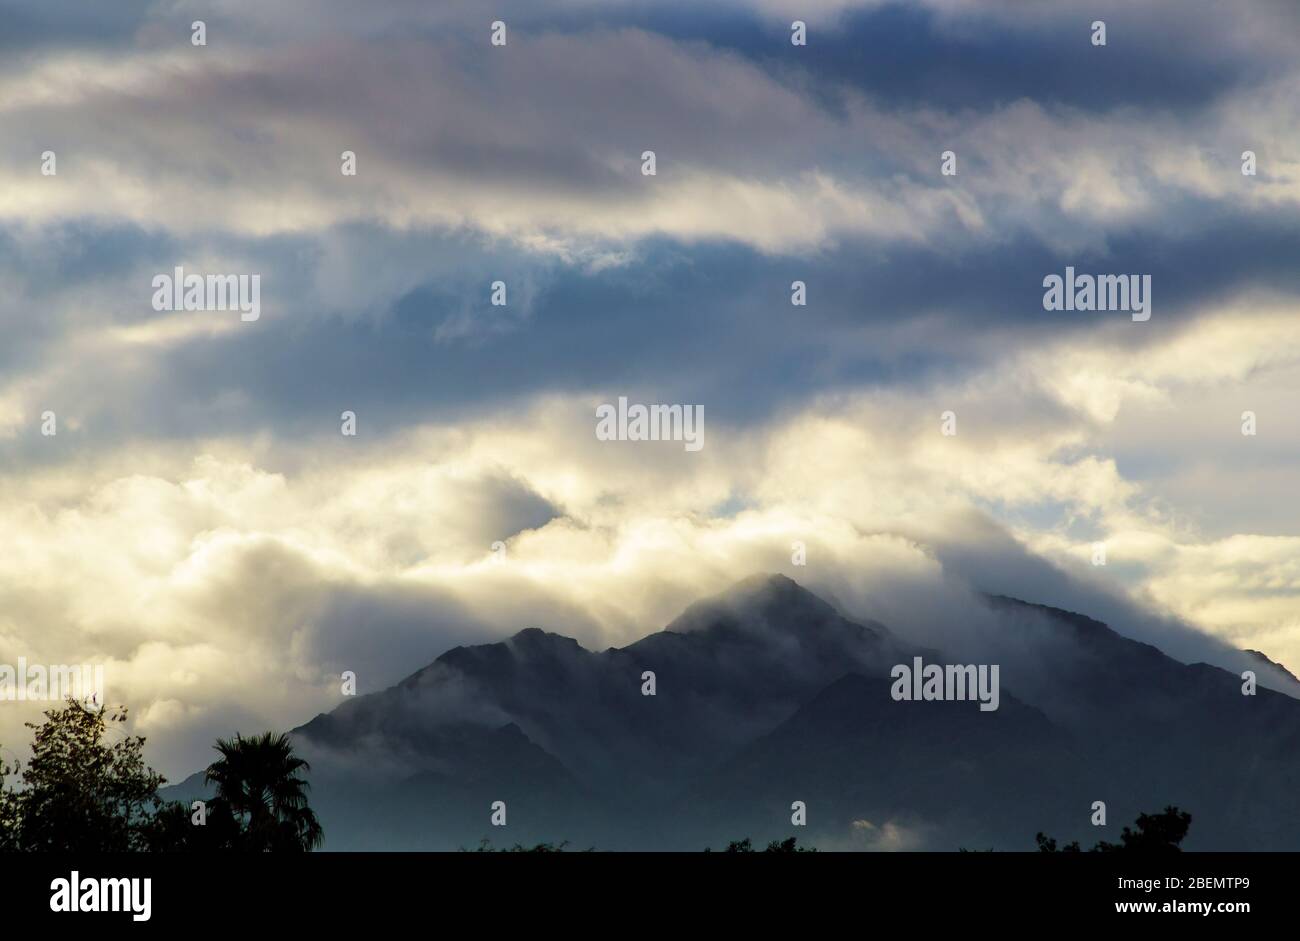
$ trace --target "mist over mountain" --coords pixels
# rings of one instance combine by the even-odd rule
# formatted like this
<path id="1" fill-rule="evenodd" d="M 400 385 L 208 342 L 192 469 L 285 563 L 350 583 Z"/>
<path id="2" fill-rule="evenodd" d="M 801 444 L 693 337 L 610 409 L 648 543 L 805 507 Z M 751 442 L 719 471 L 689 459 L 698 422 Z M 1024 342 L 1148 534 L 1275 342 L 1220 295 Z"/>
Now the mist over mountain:
<path id="1" fill-rule="evenodd" d="M 1086 842 L 1109 837 L 1141 810 L 1175 803 L 1195 814 L 1188 849 L 1282 849 L 1300 844 L 1300 821 L 1287 808 L 1300 776 L 1300 700 L 1261 686 L 1255 696 L 1241 695 L 1241 677 L 1207 663 L 1183 664 L 1086 616 L 1000 596 L 983 597 L 979 617 L 999 625 L 987 659 L 945 659 L 943 651 L 913 644 L 878 622 L 858 623 L 785 576 L 749 577 L 721 595 L 693 604 L 667 627 L 628 646 L 594 652 L 559 634 L 528 628 L 498 643 L 453 648 L 390 689 L 354 699 L 294 730 L 298 749 L 312 762 L 312 800 L 322 819 L 328 849 L 453 849 L 489 838 L 496 845 L 549 840 L 608 849 L 698 849 L 743 836 L 764 840 L 798 832 L 803 842 L 831 849 L 1030 849 L 1039 829 Z M 983 712 L 976 701 L 896 701 L 891 670 L 918 657 L 926 663 L 1000 664 L 999 708 Z M 1092 802 L 1105 800 L 1111 827 L 1090 826 Z M 169 790 L 172 797 L 198 795 L 199 781 L 195 777 Z M 490 826 L 491 806 L 505 801 L 508 826 Z M 795 800 L 807 806 L 807 829 L 790 824 Z M 655 695 L 642 694 L 652 673 Z"/>

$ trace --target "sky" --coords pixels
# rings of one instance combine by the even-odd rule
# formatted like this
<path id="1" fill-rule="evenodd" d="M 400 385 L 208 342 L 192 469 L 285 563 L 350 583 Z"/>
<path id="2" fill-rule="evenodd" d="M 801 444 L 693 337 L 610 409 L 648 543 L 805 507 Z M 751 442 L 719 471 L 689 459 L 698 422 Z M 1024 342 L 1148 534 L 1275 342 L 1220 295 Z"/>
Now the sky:
<path id="1" fill-rule="evenodd" d="M 345 669 L 364 694 L 393 684 L 448 649 L 542 626 L 603 650 L 659 629 L 691 602 L 756 572 L 784 572 L 858 616 L 961 646 L 974 592 L 1003 593 L 1084 612 L 1189 661 L 1248 646 L 1300 668 L 1300 503 L 1293 494 L 1300 443 L 1300 6 L 1282 0 L 1059 3 L 837 0 L 573 0 L 360 4 L 347 0 L 0 3 L 0 533 L 0 663 L 104 663 L 108 700 L 128 704 L 151 762 L 174 780 L 208 763 L 215 736 L 291 727 L 339 704 Z M 619 400 L 702 407 L 705 446 L 597 439 L 596 408 Z M 1152 313 L 1044 310 L 1044 277 L 1076 271 L 1150 275 Z M 260 277 L 261 312 L 154 310 L 152 279 L 175 270 Z M 21 754 L 37 706 L 1 703 L 0 755 Z"/>

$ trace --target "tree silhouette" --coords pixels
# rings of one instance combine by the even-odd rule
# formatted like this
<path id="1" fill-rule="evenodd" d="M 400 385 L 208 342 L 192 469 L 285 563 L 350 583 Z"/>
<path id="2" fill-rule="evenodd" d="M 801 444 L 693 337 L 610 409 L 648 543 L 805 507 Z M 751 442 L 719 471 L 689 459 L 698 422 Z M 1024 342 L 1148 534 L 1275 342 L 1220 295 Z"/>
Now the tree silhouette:
<path id="1" fill-rule="evenodd" d="M 143 737 L 126 735 L 110 746 L 105 737 L 128 718 L 126 707 L 89 706 L 70 697 L 62 708 L 46 710 L 43 724 L 26 723 L 35 730 L 31 760 L 22 768 L 7 764 L 0 768 L 0 848 L 25 851 L 66 852 L 121 852 L 147 849 L 152 815 L 161 803 L 156 792 L 166 779 L 145 765 L 142 755 Z M 9 789 L 3 783 L 20 770 L 21 788 Z"/>
<path id="2" fill-rule="evenodd" d="M 143 763 L 144 737 L 124 734 L 118 724 L 127 722 L 127 709 L 93 706 L 70 698 L 62 708 L 47 710 L 43 724 L 26 724 L 35 730 L 31 758 L 25 767 L 0 760 L 0 851 L 86 852 L 267 850 L 302 851 L 319 847 L 323 832 L 306 799 L 307 782 L 298 775 L 310 766 L 294 755 L 288 736 L 268 733 L 249 739 L 218 740 L 216 747 L 222 756 L 207 769 L 205 779 L 217 784 L 217 798 L 205 802 L 203 826 L 192 821 L 193 808 L 179 801 L 165 802 L 157 794 L 166 779 Z M 122 734 L 121 740 L 109 745 L 110 733 Z M 18 787 L 8 784 L 16 776 Z"/>
<path id="3" fill-rule="evenodd" d="M 1181 811 L 1175 806 L 1169 805 L 1159 814 L 1140 813 L 1135 823 L 1136 830 L 1126 826 L 1122 829 L 1120 844 L 1099 841 L 1089 852 L 1119 852 L 1153 854 L 1181 852 L 1180 844 L 1187 834 L 1192 818 L 1190 813 Z M 1040 832 L 1035 836 L 1040 852 L 1058 852 L 1081 853 L 1080 844 L 1076 841 L 1059 848 L 1056 840 Z"/>
<path id="4" fill-rule="evenodd" d="M 5 782 L 16 772 L 17 768 L 0 759 L 0 852 L 10 852 L 19 849 L 18 841 L 19 825 L 21 818 L 21 806 L 15 793 L 5 786 Z"/>
<path id="5" fill-rule="evenodd" d="M 218 739 L 215 748 L 222 756 L 205 770 L 205 781 L 216 784 L 218 809 L 224 805 L 242 828 L 238 847 L 252 851 L 307 851 L 317 848 L 323 840 L 323 833 L 315 814 L 308 805 L 306 795 L 309 785 L 299 772 L 310 771 L 310 764 L 293 754 L 292 744 L 287 734 L 265 733 L 246 739 L 238 734 L 232 739 Z"/>

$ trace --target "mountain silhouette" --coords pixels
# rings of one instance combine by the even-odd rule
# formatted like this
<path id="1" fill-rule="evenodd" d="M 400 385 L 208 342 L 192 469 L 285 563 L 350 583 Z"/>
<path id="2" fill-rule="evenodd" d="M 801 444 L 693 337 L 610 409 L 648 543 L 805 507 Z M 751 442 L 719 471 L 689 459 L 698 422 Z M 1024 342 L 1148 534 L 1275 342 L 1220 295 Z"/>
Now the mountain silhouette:
<path id="1" fill-rule="evenodd" d="M 1114 834 L 1089 822 L 1095 800 L 1119 823 L 1147 807 L 1176 803 L 1197 813 L 1190 849 L 1283 849 L 1300 845 L 1300 818 L 1289 808 L 1300 776 L 1300 701 L 1267 688 L 1243 697 L 1240 676 L 1206 664 L 1183 664 L 1086 616 L 994 595 L 983 601 L 996 617 L 1006 649 L 1032 651 L 1002 670 L 999 709 L 982 712 L 974 701 L 894 701 L 891 671 L 896 664 L 945 663 L 941 652 L 912 645 L 879 623 L 857 623 L 785 576 L 749 577 L 719 596 L 695 603 L 664 629 L 625 647 L 594 652 L 561 635 L 528 628 L 501 642 L 453 648 L 393 687 L 354 699 L 292 731 L 297 748 L 313 763 L 312 794 L 329 849 L 447 849 L 493 842 L 560 842 L 610 849 L 697 849 L 745 834 L 761 842 L 789 836 L 794 802 L 807 808 L 806 843 L 832 848 L 954 850 L 960 845 L 1028 850 L 1041 829 L 1088 842 Z M 167 791 L 170 798 L 202 797 L 197 776 Z M 507 827 L 490 826 L 495 801 L 507 805 Z M 654 674 L 655 695 L 642 695 L 646 674 Z"/>

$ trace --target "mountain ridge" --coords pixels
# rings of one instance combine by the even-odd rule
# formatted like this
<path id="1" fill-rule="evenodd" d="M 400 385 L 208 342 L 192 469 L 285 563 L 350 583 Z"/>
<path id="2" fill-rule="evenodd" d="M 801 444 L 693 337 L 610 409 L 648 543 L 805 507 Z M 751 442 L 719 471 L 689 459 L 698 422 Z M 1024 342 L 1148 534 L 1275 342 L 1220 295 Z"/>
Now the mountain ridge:
<path id="1" fill-rule="evenodd" d="M 758 575 L 690 605 L 664 628 L 623 647 L 592 651 L 566 635 L 528 627 L 497 643 L 454 647 L 391 687 L 348 701 L 292 730 L 312 769 L 328 848 L 453 848 L 493 836 L 486 808 L 499 798 L 512 807 L 509 841 L 566 840 L 608 848 L 699 848 L 714 839 L 790 835 L 790 804 L 812 795 L 810 840 L 850 848 L 859 834 L 891 834 L 889 848 L 985 845 L 1027 849 L 1037 828 L 1089 839 L 1087 807 L 1103 798 L 1123 817 L 1177 800 L 1195 811 L 1208 846 L 1229 846 L 1238 838 L 1268 841 L 1267 829 L 1242 808 L 1246 791 L 1277 808 L 1290 781 L 1300 783 L 1300 763 L 1284 757 L 1300 738 L 1300 702 L 1262 687 L 1259 697 L 1241 697 L 1233 674 L 1216 667 L 1187 665 L 1084 615 L 997 595 L 986 598 L 1008 643 L 1031 644 L 1046 638 L 1051 658 L 1003 671 L 1000 709 L 982 714 L 972 702 L 898 703 L 889 696 L 891 667 L 916 657 L 942 663 L 939 652 L 912 644 L 876 622 L 859 623 L 789 577 Z M 1273 776 L 1240 786 L 1203 762 L 1201 735 L 1232 765 L 1274 763 Z M 641 695 L 647 675 L 654 674 L 655 696 Z M 970 777 L 948 793 L 942 781 Z M 1299 827 L 1281 838 L 1300 842 Z"/>

